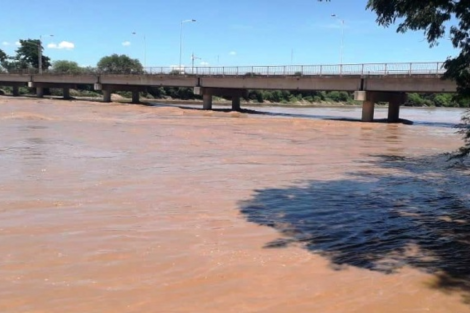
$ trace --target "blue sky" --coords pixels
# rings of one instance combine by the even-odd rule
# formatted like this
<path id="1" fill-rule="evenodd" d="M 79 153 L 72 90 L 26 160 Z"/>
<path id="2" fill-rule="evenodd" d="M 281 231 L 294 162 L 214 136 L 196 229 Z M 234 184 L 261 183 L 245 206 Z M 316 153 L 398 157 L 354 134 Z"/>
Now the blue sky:
<path id="1" fill-rule="evenodd" d="M 325 3 L 314 0 L 165 0 L 19 0 L 2 2 L 2 18 L 0 22 L 0 48 L 9 54 L 14 54 L 16 42 L 20 39 L 35 38 L 52 33 L 55 37 L 42 37 L 46 48 L 44 54 L 55 60 L 67 59 L 75 61 L 84 66 L 94 66 L 102 56 L 115 53 L 128 55 L 144 62 L 144 54 L 146 50 L 148 66 L 164 66 L 177 65 L 179 61 L 181 20 L 196 19 L 195 23 L 183 23 L 183 64 L 190 65 L 192 51 L 197 56 L 196 65 L 226 66 L 243 65 L 332 64 L 340 63 L 341 21 L 330 16 L 335 14 L 345 21 L 343 63 L 401 62 L 422 61 L 441 61 L 457 53 L 448 40 L 442 40 L 440 45 L 430 49 L 421 32 L 409 32 L 405 34 L 397 34 L 394 27 L 387 29 L 376 25 L 374 13 L 365 10 L 366 0 L 333 0 Z"/>

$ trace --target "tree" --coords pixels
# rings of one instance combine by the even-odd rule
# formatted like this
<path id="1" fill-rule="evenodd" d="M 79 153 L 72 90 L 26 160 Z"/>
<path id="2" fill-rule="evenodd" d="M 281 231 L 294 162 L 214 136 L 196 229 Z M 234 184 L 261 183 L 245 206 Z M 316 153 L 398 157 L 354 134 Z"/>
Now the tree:
<path id="1" fill-rule="evenodd" d="M 16 55 L 15 60 L 16 58 L 17 63 L 15 67 L 24 69 L 30 67 L 38 69 L 39 67 L 39 59 L 38 61 L 39 53 L 39 49 L 43 49 L 42 44 L 41 46 L 39 40 L 26 39 L 28 40 L 19 40 L 20 46 L 16 51 Z M 48 69 L 51 65 L 50 58 L 46 56 L 42 55 L 42 69 L 44 70 Z"/>
<path id="2" fill-rule="evenodd" d="M 0 48 L 0 72 L 4 71 L 4 70 L 6 67 L 6 62 L 8 57 L 6 53 L 2 50 Z"/>
<path id="3" fill-rule="evenodd" d="M 0 63 L 2 63 L 6 60 L 8 56 L 7 55 L 4 51 L 0 49 Z"/>
<path id="4" fill-rule="evenodd" d="M 139 60 L 135 59 L 131 59 L 131 58 L 125 55 L 112 54 L 114 55 L 104 57 L 98 62 L 97 66 L 99 71 L 104 73 L 125 74 L 139 74 L 143 73 L 143 67 Z"/>
<path id="5" fill-rule="evenodd" d="M 64 60 L 58 60 L 53 62 L 52 66 L 52 70 L 55 72 L 59 73 L 74 74 L 79 74 L 83 72 L 83 69 L 76 62 Z"/>

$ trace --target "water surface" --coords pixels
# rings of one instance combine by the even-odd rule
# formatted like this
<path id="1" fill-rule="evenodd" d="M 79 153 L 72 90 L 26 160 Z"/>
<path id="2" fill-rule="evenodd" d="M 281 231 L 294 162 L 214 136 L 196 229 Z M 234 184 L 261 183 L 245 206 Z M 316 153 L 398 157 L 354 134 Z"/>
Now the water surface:
<path id="1" fill-rule="evenodd" d="M 470 312 L 468 266 L 469 237 L 468 176 L 459 166 L 450 167 L 441 153 L 456 149 L 462 143 L 449 125 L 459 122 L 459 110 L 403 109 L 402 117 L 416 121 L 415 125 L 368 124 L 300 117 L 198 111 L 175 108 L 42 100 L 13 100 L 4 97 L 0 102 L 0 270 L 0 311 L 5 312 Z M 300 109 L 262 108 L 275 114 L 345 117 L 360 117 L 359 109 Z"/>

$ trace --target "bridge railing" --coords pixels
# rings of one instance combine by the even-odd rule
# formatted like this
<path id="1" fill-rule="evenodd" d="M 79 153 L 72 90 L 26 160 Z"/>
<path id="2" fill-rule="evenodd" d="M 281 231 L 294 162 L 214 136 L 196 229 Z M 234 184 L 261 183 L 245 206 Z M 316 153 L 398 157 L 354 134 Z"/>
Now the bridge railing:
<path id="1" fill-rule="evenodd" d="M 88 68 L 74 72 L 68 72 L 49 70 L 43 71 L 43 74 L 72 75 L 82 75 L 86 74 L 93 75 L 97 74 L 102 75 L 140 75 L 144 74 L 151 75 L 189 75 L 212 76 L 316 76 L 346 76 L 356 75 L 365 76 L 378 75 L 382 76 L 393 75 L 440 75 L 444 73 L 443 62 L 416 62 L 412 63 L 376 63 L 354 64 L 300 65 L 272 66 L 231 66 L 203 67 L 199 66 L 193 67 L 148 67 L 141 71 L 103 71 L 96 68 Z M 21 70 L 9 71 L 10 74 L 38 74 L 36 69 L 23 69 Z"/>

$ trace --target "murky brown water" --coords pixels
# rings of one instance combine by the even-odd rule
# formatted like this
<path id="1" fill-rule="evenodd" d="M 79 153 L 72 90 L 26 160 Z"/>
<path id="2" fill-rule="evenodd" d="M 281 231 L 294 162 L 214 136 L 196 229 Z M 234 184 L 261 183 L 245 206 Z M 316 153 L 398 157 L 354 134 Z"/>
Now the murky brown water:
<path id="1" fill-rule="evenodd" d="M 41 100 L 13 100 L 4 97 L 0 102 L 0 312 L 366 312 L 470 312 L 470 270 L 468 264 L 470 240 L 468 196 L 468 174 L 457 168 L 447 168 L 443 157 L 437 155 L 457 148 L 461 141 L 446 124 L 455 122 L 455 114 L 414 126 L 358 123 L 185 110 L 174 108 Z M 427 111 L 422 114 L 412 112 L 425 122 Z"/>

